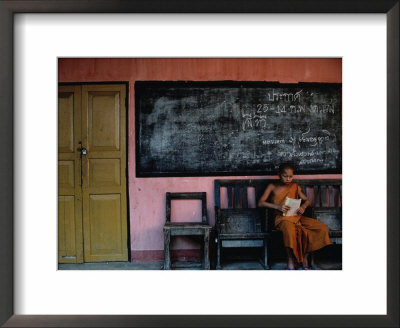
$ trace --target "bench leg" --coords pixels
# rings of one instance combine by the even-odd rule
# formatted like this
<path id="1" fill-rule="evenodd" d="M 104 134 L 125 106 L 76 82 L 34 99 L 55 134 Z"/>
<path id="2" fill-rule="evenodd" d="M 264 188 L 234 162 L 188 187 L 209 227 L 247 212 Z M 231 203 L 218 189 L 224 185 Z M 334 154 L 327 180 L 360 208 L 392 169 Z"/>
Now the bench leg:
<path id="1" fill-rule="evenodd" d="M 311 252 L 309 255 L 309 263 L 310 261 L 309 265 L 315 267 L 314 252 Z"/>
<path id="2" fill-rule="evenodd" d="M 217 260 L 216 269 L 219 270 L 221 269 L 221 241 L 218 237 L 217 246 Z"/>
<path id="3" fill-rule="evenodd" d="M 210 268 L 209 250 L 209 231 L 206 231 L 204 235 L 204 242 L 203 253 L 204 251 L 203 258 L 203 267 L 205 270 L 209 270 Z"/>
<path id="4" fill-rule="evenodd" d="M 263 242 L 264 246 L 264 261 L 263 265 L 266 270 L 270 269 L 268 262 L 268 247 L 267 238 L 265 238 Z"/>
<path id="5" fill-rule="evenodd" d="M 166 231 L 164 231 L 164 270 L 170 270 L 171 263 L 170 256 L 170 231 L 168 230 Z"/>

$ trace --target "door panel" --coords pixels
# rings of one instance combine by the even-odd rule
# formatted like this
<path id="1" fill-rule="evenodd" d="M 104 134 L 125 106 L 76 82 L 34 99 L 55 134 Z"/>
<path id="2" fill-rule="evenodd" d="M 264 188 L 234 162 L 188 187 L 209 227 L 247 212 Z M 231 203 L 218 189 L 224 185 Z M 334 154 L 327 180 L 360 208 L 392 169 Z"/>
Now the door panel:
<path id="1" fill-rule="evenodd" d="M 125 87 L 120 85 L 89 85 L 83 87 L 83 99 L 82 106 L 86 109 L 83 113 L 82 120 L 84 133 L 82 137 L 84 145 L 87 145 L 87 155 L 83 157 L 82 163 L 83 167 L 83 180 L 84 234 L 84 245 L 85 261 L 128 261 L 127 240 L 126 179 L 125 174 L 126 165 L 125 96 Z"/>
<path id="2" fill-rule="evenodd" d="M 81 173 L 81 166 L 80 155 L 76 151 L 78 144 L 81 131 L 81 88 L 74 86 L 59 86 L 58 109 L 58 237 L 58 259 L 59 263 L 76 263 L 83 262 L 82 210 Z"/>
<path id="3" fill-rule="evenodd" d="M 118 90 L 112 92 L 98 91 L 90 90 L 92 91 L 88 91 L 89 131 L 88 149 L 92 151 L 101 151 L 120 150 L 120 110 L 121 108 L 120 91 Z"/>
<path id="4" fill-rule="evenodd" d="M 76 258 L 76 238 L 75 233 L 76 229 L 75 222 L 75 203 L 74 196 L 59 196 L 58 207 L 58 216 L 59 220 L 58 224 L 59 232 L 58 230 L 59 238 L 59 255 L 64 259 L 71 259 Z"/>
<path id="5" fill-rule="evenodd" d="M 115 187 L 120 188 L 121 184 L 121 163 L 120 159 L 89 159 L 89 172 L 90 180 L 89 178 L 90 187 L 96 188 L 107 187 Z"/>
<path id="6" fill-rule="evenodd" d="M 59 207 L 59 263 L 73 262 L 128 261 L 127 228 L 126 181 L 125 171 L 126 167 L 126 125 L 125 85 L 84 85 L 80 86 L 64 86 L 59 89 Z M 77 150 L 82 147 L 87 149 L 87 154 L 83 155 Z"/>
<path id="7" fill-rule="evenodd" d="M 72 90 L 68 92 L 59 92 L 58 105 L 58 122 L 59 120 L 58 129 L 58 151 L 62 153 L 73 153 L 74 151 L 74 91 Z M 59 123 L 62 122 L 62 124 Z"/>
<path id="8" fill-rule="evenodd" d="M 75 184 L 74 179 L 75 174 L 74 173 L 74 168 L 75 164 L 73 160 L 69 160 L 71 161 L 59 161 L 58 164 L 58 185 L 60 189 L 70 189 L 74 188 Z"/>
<path id="9" fill-rule="evenodd" d="M 117 257 L 122 253 L 122 249 L 124 245 L 122 245 L 122 237 L 123 231 L 121 221 L 114 219 L 121 217 L 121 200 L 119 194 L 108 194 L 104 195 L 90 195 L 89 204 L 89 220 L 88 220 L 90 232 L 90 257 L 102 259 L 105 255 L 110 259 Z"/>

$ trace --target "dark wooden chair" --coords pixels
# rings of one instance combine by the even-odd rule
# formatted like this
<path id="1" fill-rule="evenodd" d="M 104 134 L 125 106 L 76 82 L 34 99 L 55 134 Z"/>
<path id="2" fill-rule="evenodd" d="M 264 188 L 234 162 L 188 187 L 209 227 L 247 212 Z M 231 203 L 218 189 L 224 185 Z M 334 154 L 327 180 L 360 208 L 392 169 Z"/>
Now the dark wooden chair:
<path id="1" fill-rule="evenodd" d="M 208 223 L 206 204 L 206 192 L 190 193 L 172 193 L 166 192 L 166 221 L 163 229 L 164 233 L 164 269 L 167 270 L 171 269 L 170 240 L 172 236 L 202 236 L 203 246 L 203 258 L 202 265 L 203 269 L 210 269 L 209 248 L 210 232 L 212 228 Z M 171 199 L 200 199 L 202 202 L 202 222 L 171 222 Z"/>
<path id="2" fill-rule="evenodd" d="M 217 260 L 216 269 L 221 269 L 221 250 L 225 247 L 263 247 L 263 255 L 261 263 L 265 269 L 269 269 L 268 262 L 267 239 L 269 234 L 266 232 L 265 219 L 265 209 L 253 208 L 249 208 L 248 203 L 248 189 L 256 186 L 255 180 L 214 180 L 215 202 L 216 229 L 217 255 Z M 227 208 L 221 208 L 221 189 L 226 187 L 227 197 Z"/>

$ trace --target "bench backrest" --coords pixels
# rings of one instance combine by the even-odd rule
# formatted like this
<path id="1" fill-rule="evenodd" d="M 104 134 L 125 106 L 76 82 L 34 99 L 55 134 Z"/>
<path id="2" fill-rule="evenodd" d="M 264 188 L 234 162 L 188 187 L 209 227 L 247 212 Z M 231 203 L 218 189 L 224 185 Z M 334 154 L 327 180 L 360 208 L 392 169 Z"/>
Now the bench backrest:
<path id="1" fill-rule="evenodd" d="M 249 208 L 249 188 L 257 188 L 257 184 L 256 180 L 215 180 L 214 182 L 216 217 L 216 222 L 217 230 L 221 233 L 230 234 L 251 233 L 262 232 L 265 228 L 265 209 L 253 208 Z M 221 196 L 224 188 L 226 188 L 226 192 L 224 195 L 227 199 L 223 202 Z M 225 209 L 221 207 L 222 202 L 226 205 Z"/>
<path id="2" fill-rule="evenodd" d="M 341 207 L 342 183 L 341 179 L 334 179 L 330 180 L 295 180 L 300 186 L 302 190 L 308 197 L 311 201 L 311 206 L 315 208 L 320 207 L 333 208 L 337 208 Z"/>
<path id="3" fill-rule="evenodd" d="M 305 193 L 310 200 L 312 209 L 311 216 L 316 219 L 322 222 L 328 226 L 332 237 L 341 237 L 342 223 L 342 181 L 338 179 L 336 180 L 298 180 L 297 183 L 301 186 L 303 193 Z"/>
<path id="4" fill-rule="evenodd" d="M 218 179 L 214 181 L 214 187 L 217 225 L 221 223 L 225 224 L 224 229 L 239 230 L 250 229 L 244 227 L 254 227 L 254 229 L 263 229 L 272 230 L 274 217 L 271 211 L 265 209 L 249 209 L 249 190 L 251 188 L 255 188 L 255 203 L 259 200 L 264 192 L 268 184 L 277 180 L 257 179 Z M 342 227 L 342 213 L 341 209 L 342 203 L 342 179 L 312 179 L 307 180 L 294 180 L 301 188 L 303 192 L 309 199 L 311 203 L 311 207 L 304 215 L 311 216 L 319 220 L 327 225 L 331 231 L 341 231 Z M 243 212 L 241 220 L 239 214 L 235 215 L 239 218 L 237 226 L 230 222 L 227 225 L 224 221 L 230 216 L 222 214 L 222 212 L 237 210 L 237 213 Z M 227 208 L 222 209 L 221 192 L 221 188 L 226 188 L 227 203 Z M 251 211 L 247 212 L 241 209 L 248 209 Z M 230 221 L 234 220 L 233 217 Z"/>

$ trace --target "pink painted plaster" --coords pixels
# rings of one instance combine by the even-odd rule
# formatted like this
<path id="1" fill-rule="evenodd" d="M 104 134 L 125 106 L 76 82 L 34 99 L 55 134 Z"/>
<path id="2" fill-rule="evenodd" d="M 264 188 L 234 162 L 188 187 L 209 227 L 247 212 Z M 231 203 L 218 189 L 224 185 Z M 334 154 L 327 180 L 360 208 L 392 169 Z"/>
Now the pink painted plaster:
<path id="1" fill-rule="evenodd" d="M 256 177 L 216 177 L 170 178 L 135 178 L 135 132 L 134 83 L 138 80 L 240 80 L 263 81 L 278 81 L 284 83 L 311 82 L 342 82 L 342 62 L 340 58 L 315 58 L 311 59 L 299 58 L 276 59 L 272 58 L 250 58 L 246 59 L 236 58 L 225 59 L 219 58 L 209 58 L 205 59 L 197 58 L 142 58 L 138 59 L 130 58 L 67 58 L 59 59 L 58 68 L 59 82 L 97 82 L 118 81 L 129 82 L 128 135 L 128 156 L 130 227 L 131 251 L 141 253 L 145 251 L 154 252 L 163 250 L 163 227 L 165 220 L 165 192 L 207 192 L 207 212 L 210 223 L 214 226 L 215 220 L 214 214 L 213 181 L 218 178 L 275 178 L 270 176 Z M 193 202 L 186 205 L 174 205 L 173 211 L 178 214 L 180 220 L 184 217 L 194 220 L 200 218 L 200 207 Z M 172 249 L 189 249 L 198 248 L 198 245 L 185 239 L 173 241 Z M 314 175 L 310 176 L 297 176 L 297 178 L 308 178 L 312 179 L 327 178 L 341 178 L 341 175 Z M 256 200 L 251 200 L 255 207 Z"/>

